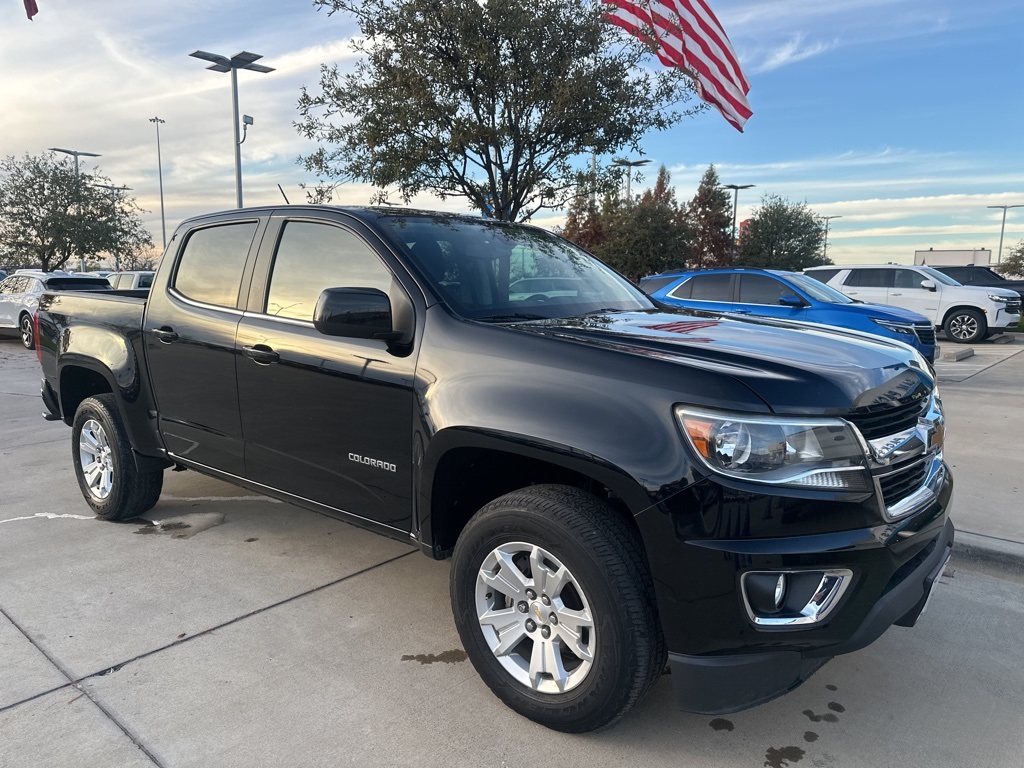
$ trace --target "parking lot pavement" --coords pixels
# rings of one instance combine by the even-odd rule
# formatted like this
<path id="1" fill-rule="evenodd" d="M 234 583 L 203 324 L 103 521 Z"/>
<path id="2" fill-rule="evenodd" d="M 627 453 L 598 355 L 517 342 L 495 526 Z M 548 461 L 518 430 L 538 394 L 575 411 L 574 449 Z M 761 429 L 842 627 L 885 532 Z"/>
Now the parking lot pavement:
<path id="1" fill-rule="evenodd" d="M 105 523 L 91 518 L 70 470 L 70 429 L 40 420 L 35 357 L 0 341 L 0 434 L 14 436 L 0 447 L 0 768 L 163 766 L 541 766 L 551 765 L 756 767 L 1019 766 L 1024 747 L 1024 667 L 1019 663 L 1024 604 L 1019 585 L 952 566 L 941 580 L 929 611 L 914 629 L 894 628 L 868 649 L 833 660 L 798 690 L 754 710 L 718 718 L 684 714 L 672 703 L 670 677 L 661 678 L 648 698 L 611 731 L 583 736 L 560 735 L 520 718 L 498 702 L 464 658 L 448 605 L 448 563 L 428 560 L 410 547 L 189 472 L 167 474 L 165 495 L 149 517 L 193 527 Z M 1005 461 L 998 482 L 1008 481 L 1015 470 Z M 971 399 L 954 408 L 966 422 Z M 957 502 L 964 498 L 962 469 Z"/>

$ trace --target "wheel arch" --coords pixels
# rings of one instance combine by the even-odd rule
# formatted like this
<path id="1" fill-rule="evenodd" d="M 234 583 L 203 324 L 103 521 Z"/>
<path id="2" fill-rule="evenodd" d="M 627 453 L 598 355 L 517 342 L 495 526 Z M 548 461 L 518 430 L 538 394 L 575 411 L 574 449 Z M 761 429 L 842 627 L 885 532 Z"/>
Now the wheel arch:
<path id="1" fill-rule="evenodd" d="M 572 448 L 520 436 L 476 429 L 449 428 L 433 436 L 422 461 L 417 494 L 418 538 L 421 548 L 432 557 L 440 560 L 450 555 L 461 532 L 472 516 L 485 504 L 509 492 L 535 484 L 554 483 L 580 488 L 607 502 L 628 524 L 639 531 L 634 516 L 653 503 L 643 486 L 622 469 L 603 459 Z"/>
<path id="2" fill-rule="evenodd" d="M 988 323 L 987 318 L 987 313 L 981 308 L 971 305 L 959 304 L 951 307 L 944 313 L 941 325 L 944 329 L 946 323 L 952 315 L 960 311 L 969 310 L 979 314 L 984 321 L 987 327 Z"/>

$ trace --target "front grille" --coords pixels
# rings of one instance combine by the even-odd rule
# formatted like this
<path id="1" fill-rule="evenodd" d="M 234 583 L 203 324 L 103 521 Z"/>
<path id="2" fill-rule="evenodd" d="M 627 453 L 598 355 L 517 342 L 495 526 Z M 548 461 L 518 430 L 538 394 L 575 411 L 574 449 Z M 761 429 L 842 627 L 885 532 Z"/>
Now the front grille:
<path id="1" fill-rule="evenodd" d="M 927 407 L 928 399 L 923 397 L 921 400 L 893 406 L 889 405 L 869 406 L 857 409 L 846 418 L 856 426 L 867 441 L 898 433 L 915 425 L 920 417 Z"/>
<path id="2" fill-rule="evenodd" d="M 935 345 L 936 336 L 934 327 L 929 323 L 927 324 L 914 324 L 914 330 L 916 335 L 921 343 L 925 345 Z"/>
<path id="3" fill-rule="evenodd" d="M 1014 301 L 1012 300 L 1007 303 L 1007 312 L 1011 314 L 1021 314 L 1021 301 Z"/>
<path id="4" fill-rule="evenodd" d="M 910 495 L 923 485 L 928 473 L 929 459 L 925 457 L 913 462 L 906 466 L 886 475 L 879 477 L 879 482 L 885 507 L 890 508 Z"/>

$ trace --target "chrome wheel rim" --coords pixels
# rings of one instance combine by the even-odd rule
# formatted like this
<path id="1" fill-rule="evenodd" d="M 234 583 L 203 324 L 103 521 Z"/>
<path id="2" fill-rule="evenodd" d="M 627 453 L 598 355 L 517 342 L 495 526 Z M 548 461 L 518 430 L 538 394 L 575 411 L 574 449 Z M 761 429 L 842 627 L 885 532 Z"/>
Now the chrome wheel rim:
<path id="1" fill-rule="evenodd" d="M 31 344 L 33 335 L 32 322 L 27 316 L 23 316 L 20 326 L 21 330 L 21 334 L 23 345 L 27 347 Z"/>
<path id="2" fill-rule="evenodd" d="M 475 598 L 477 616 L 484 639 L 500 665 L 517 682 L 539 693 L 554 694 L 568 692 L 583 683 L 593 666 L 596 637 L 593 614 L 583 589 L 570 571 L 551 553 L 537 546 L 522 542 L 512 542 L 495 548 L 484 560 L 478 573 Z"/>
<path id="3" fill-rule="evenodd" d="M 82 472 L 89 493 L 98 500 L 105 500 L 111 492 L 114 478 L 114 469 L 111 449 L 103 427 L 96 419 L 89 419 L 82 427 L 79 443 L 79 455 Z"/>
<path id="4" fill-rule="evenodd" d="M 971 338 L 977 334 L 979 329 L 978 322 L 974 317 L 967 315 L 960 315 L 953 318 L 950 323 L 950 331 L 953 336 L 958 339 L 963 340 Z"/>

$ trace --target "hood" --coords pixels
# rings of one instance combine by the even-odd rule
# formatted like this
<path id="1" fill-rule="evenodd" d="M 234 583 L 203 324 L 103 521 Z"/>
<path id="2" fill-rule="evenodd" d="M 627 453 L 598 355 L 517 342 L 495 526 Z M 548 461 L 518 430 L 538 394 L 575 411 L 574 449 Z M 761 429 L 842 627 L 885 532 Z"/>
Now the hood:
<path id="1" fill-rule="evenodd" d="M 975 292 L 995 295 L 1013 299 L 1019 298 L 1020 294 L 1016 291 L 1003 287 L 987 286 L 972 285 L 968 286 L 955 286 L 959 290 L 968 290 Z"/>
<path id="2" fill-rule="evenodd" d="M 908 346 L 869 334 L 824 327 L 815 324 L 720 315 L 685 310 L 678 313 L 648 312 L 621 312 L 589 315 L 575 318 L 538 320 L 506 325 L 510 330 L 591 346 L 624 355 L 638 356 L 677 366 L 715 372 L 732 377 L 753 390 L 777 413 L 842 414 L 854 408 L 892 404 L 904 398 L 909 389 L 932 388 L 932 377 L 920 367 L 919 356 Z"/>
<path id="3" fill-rule="evenodd" d="M 915 312 L 890 305 L 860 302 L 849 304 L 829 304 L 830 311 L 839 311 L 881 319 L 911 323 L 923 324 L 931 326 L 931 322 L 927 317 Z"/>

